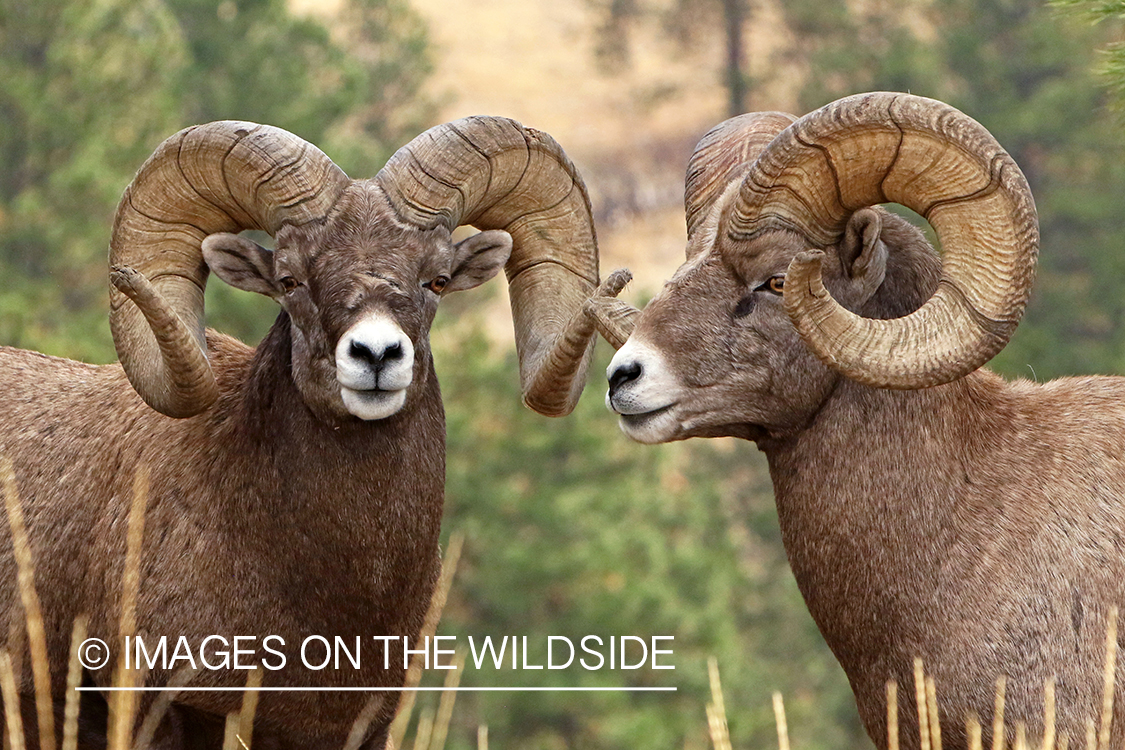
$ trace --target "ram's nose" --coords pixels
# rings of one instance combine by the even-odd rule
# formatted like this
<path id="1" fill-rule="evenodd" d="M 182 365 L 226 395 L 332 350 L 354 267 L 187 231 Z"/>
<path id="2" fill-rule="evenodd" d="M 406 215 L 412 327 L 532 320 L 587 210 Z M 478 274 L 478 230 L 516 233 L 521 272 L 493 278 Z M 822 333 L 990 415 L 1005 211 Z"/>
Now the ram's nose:
<path id="1" fill-rule="evenodd" d="M 414 353 L 411 340 L 396 322 L 383 315 L 371 315 L 351 327 L 341 338 L 336 348 L 337 379 L 345 387 L 357 390 L 398 390 L 411 385 Z"/>
<path id="2" fill-rule="evenodd" d="M 385 364 L 401 360 L 404 355 L 404 348 L 400 341 L 392 341 L 388 343 L 378 343 L 374 344 L 352 339 L 349 344 L 348 351 L 351 358 L 364 362 L 376 373 L 382 369 Z"/>
<path id="3" fill-rule="evenodd" d="M 611 398 L 617 390 L 623 386 L 640 378 L 643 372 L 643 368 L 640 362 L 633 360 L 628 360 L 620 363 L 612 364 L 607 371 L 607 376 L 609 384 L 609 393 Z"/>

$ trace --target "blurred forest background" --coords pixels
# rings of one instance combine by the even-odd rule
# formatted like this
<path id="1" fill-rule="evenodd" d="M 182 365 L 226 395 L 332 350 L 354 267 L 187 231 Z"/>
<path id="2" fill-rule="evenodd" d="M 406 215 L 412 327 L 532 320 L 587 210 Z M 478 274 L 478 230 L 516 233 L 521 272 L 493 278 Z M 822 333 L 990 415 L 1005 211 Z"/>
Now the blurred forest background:
<path id="1" fill-rule="evenodd" d="M 1125 372 L 1125 59 L 1121 0 L 531 0 L 0 0 L 0 342 L 101 363 L 114 359 L 106 319 L 105 251 L 115 203 L 136 169 L 162 139 L 189 124 L 227 117 L 280 125 L 318 144 L 352 176 L 372 176 L 392 151 L 429 125 L 473 113 L 508 115 L 554 134 L 583 171 L 594 196 L 605 270 L 628 264 L 638 278 L 626 295 L 641 303 L 679 264 L 683 249 L 682 176 L 691 147 L 705 131 L 731 113 L 758 108 L 805 112 L 842 95 L 872 89 L 902 90 L 946 100 L 983 122 L 1024 167 L 1038 203 L 1043 239 L 1038 282 L 1024 323 L 993 366 L 1010 376 L 1043 379 L 1074 373 Z M 752 445 L 725 440 L 647 447 L 628 443 L 602 405 L 604 343 L 586 395 L 573 417 L 551 422 L 521 407 L 502 283 L 445 302 L 433 337 L 450 420 L 446 528 L 466 533 L 465 551 L 440 632 L 453 635 L 523 635 L 544 644 L 548 635 L 673 635 L 675 671 L 467 671 L 465 685 L 675 685 L 676 694 L 550 693 L 461 694 L 447 747 L 472 747 L 477 724 L 488 724 L 493 748 L 707 748 L 707 656 L 719 659 L 734 747 L 767 748 L 776 743 L 769 692 L 785 693 L 795 749 L 870 747 L 858 723 L 847 683 L 807 615 L 780 546 L 767 469 Z M 211 324 L 254 342 L 276 314 L 272 304 L 212 283 L 206 302 Z"/>

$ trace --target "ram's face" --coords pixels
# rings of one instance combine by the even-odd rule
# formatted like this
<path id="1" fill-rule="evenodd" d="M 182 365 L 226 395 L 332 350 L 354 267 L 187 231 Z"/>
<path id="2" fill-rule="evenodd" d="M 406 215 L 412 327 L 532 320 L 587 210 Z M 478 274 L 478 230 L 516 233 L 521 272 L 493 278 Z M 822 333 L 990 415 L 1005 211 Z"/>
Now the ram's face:
<path id="1" fill-rule="evenodd" d="M 621 429 L 633 439 L 649 444 L 693 437 L 731 435 L 751 439 L 791 427 L 805 418 L 824 398 L 836 377 L 804 345 L 785 312 L 782 296 L 786 269 L 793 256 L 805 247 L 796 233 L 776 232 L 754 239 L 752 248 L 717 246 L 699 253 L 683 265 L 640 315 L 633 333 L 606 370 L 609 383 L 607 406 L 620 415 Z"/>
<path id="2" fill-rule="evenodd" d="M 508 258 L 512 243 L 506 232 L 484 232 L 455 245 L 446 229 L 422 230 L 396 222 L 378 190 L 366 182 L 346 191 L 324 224 L 313 227 L 286 227 L 278 233 L 276 251 L 270 252 L 234 235 L 214 235 L 203 247 L 210 268 L 230 284 L 276 298 L 288 317 L 292 346 L 292 376 L 305 401 L 320 418 L 378 420 L 397 414 L 425 387 L 431 368 L 428 335 L 441 295 L 475 286 L 494 275 Z"/>

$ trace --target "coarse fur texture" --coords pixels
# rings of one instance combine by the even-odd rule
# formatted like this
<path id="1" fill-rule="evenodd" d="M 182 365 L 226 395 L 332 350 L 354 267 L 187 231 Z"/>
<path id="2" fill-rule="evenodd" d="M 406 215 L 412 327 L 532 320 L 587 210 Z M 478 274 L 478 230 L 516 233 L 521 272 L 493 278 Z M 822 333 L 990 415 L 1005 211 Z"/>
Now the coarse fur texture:
<path id="1" fill-rule="evenodd" d="M 374 427 L 360 420 L 332 426 L 307 409 L 287 370 L 291 346 L 285 313 L 256 351 L 218 333 L 208 337 L 221 395 L 215 407 L 192 419 L 176 420 L 155 413 L 131 390 L 119 365 L 93 366 L 0 347 L 0 377 L 6 385 L 0 404 L 0 452 L 14 459 L 36 562 L 36 576 L 48 634 L 55 696 L 62 696 L 71 624 L 79 613 L 89 613 L 89 635 L 117 644 L 126 522 L 132 499 L 133 468 L 143 464 L 152 467 L 138 605 L 140 631 L 154 638 L 186 636 L 195 647 L 208 635 L 257 636 L 249 645 L 261 659 L 263 637 L 279 634 L 286 642 L 287 668 L 264 673 L 264 685 L 399 685 L 403 678 L 401 649 L 392 650 L 391 670 L 383 671 L 381 650 L 370 636 L 417 633 L 440 567 L 438 543 L 444 480 L 444 421 L 437 383 L 428 364 L 428 385 L 412 406 Z M 254 745 L 260 747 L 339 747 L 368 696 L 362 693 L 331 694 L 263 693 L 257 710 Z M 182 693 L 156 747 L 220 747 L 223 714 L 239 709 L 239 693 Z M 363 637 L 364 670 L 308 671 L 300 665 L 298 646 L 309 635 Z M 21 627 L 22 611 L 15 586 L 0 587 L 0 603 L 11 627 Z M 202 670 L 192 685 L 239 685 L 245 672 Z M 102 697 L 89 694 L 83 709 L 90 747 L 104 741 L 105 726 L 89 726 Z M 393 716 L 397 696 L 389 693 L 375 726 L 385 725 Z M 109 685 L 113 664 L 89 675 L 90 684 Z M 165 685 L 171 674 L 159 668 L 148 673 L 145 685 Z M 0 569 L 6 580 L 15 581 L 14 564 L 8 552 Z M 24 691 L 32 691 L 30 670 L 24 666 Z"/>
<path id="2" fill-rule="evenodd" d="M 1008 382 L 983 368 L 930 388 L 893 389 L 861 384 L 821 360 L 798 332 L 786 304 L 794 260 L 813 247 L 822 254 L 823 285 L 840 306 L 867 319 L 897 320 L 922 307 L 944 281 L 942 259 L 913 225 L 877 206 L 852 210 L 834 243 L 819 246 L 800 231 L 779 227 L 747 236 L 732 236 L 726 229 L 745 166 L 731 170 L 729 188 L 715 199 L 689 239 L 688 260 L 636 319 L 631 335 L 609 365 L 607 405 L 620 415 L 623 432 L 641 442 L 656 443 L 695 437 L 734 436 L 753 441 L 768 458 L 785 549 L 810 612 L 850 680 L 864 725 L 878 747 L 887 747 L 886 681 L 898 681 L 901 747 L 919 747 L 914 701 L 901 698 L 913 683 L 914 659 L 919 656 L 937 685 L 943 747 L 966 747 L 966 718 L 979 717 L 989 746 L 996 679 L 1007 675 L 1005 722 L 1010 731 L 1022 721 L 1033 747 L 1044 731 L 1044 681 L 1057 678 L 1057 729 L 1076 745 L 1101 713 L 1106 632 L 1110 611 L 1125 601 L 1125 378 L 1066 378 L 1047 383 Z M 1111 747 L 1125 742 L 1125 690 L 1117 683 Z"/>
<path id="3" fill-rule="evenodd" d="M 938 689 L 944 747 L 965 747 L 965 717 L 979 716 L 989 741 L 995 679 L 1008 676 L 1005 715 L 1009 728 L 1023 720 L 1033 738 L 1043 732 L 1043 681 L 1057 676 L 1058 730 L 1075 743 L 1085 736 L 1086 721 L 1100 716 L 1105 635 L 1109 608 L 1125 603 L 1125 389 L 1125 379 L 1114 377 L 1067 378 L 1047 383 L 1009 382 L 982 368 L 950 384 L 919 390 L 880 389 L 855 383 L 821 363 L 796 335 L 777 294 L 759 289 L 798 250 L 785 236 L 772 236 L 770 249 L 737 271 L 715 253 L 711 271 L 679 275 L 643 312 L 632 337 L 610 367 L 610 379 L 634 356 L 658 351 L 671 375 L 650 391 L 676 396 L 674 405 L 629 400 L 645 382 L 645 375 L 616 385 L 609 396 L 627 435 L 650 442 L 729 434 L 755 441 L 769 461 L 784 544 L 798 585 L 824 637 L 849 677 L 865 727 L 878 746 L 886 746 L 885 682 L 913 685 L 913 659 L 921 656 Z M 876 294 L 855 308 L 870 317 L 894 317 L 915 308 L 934 291 L 941 263 L 914 228 L 886 214 L 881 239 L 890 246 L 885 279 Z M 917 743 L 914 702 L 899 699 L 902 747 Z M 1117 686 L 1113 746 L 1125 739 L 1125 692 Z M 856 299 L 853 283 L 837 272 L 828 284 L 837 300 Z M 629 414 L 643 405 L 665 407 L 663 412 Z"/>
<path id="4" fill-rule="evenodd" d="M 110 664 L 84 673 L 87 686 L 110 687 L 120 652 L 126 533 L 137 469 L 150 471 L 135 625 L 151 656 L 166 637 L 165 659 L 143 673 L 144 686 L 166 686 L 179 668 L 199 666 L 189 686 L 242 688 L 249 668 L 262 669 L 263 687 L 401 687 L 405 674 L 403 637 L 413 650 L 441 567 L 439 537 L 444 491 L 445 425 L 428 336 L 441 296 L 478 286 L 518 259 L 509 279 L 534 288 L 521 296 L 534 315 L 564 322 L 559 330 L 516 320 L 537 359 L 526 369 L 536 407 L 558 415 L 573 408 L 593 340 L 593 327 L 567 295 L 581 301 L 597 282 L 597 258 L 585 187 L 550 136 L 501 118 L 470 118 L 429 130 L 394 156 L 399 167 L 368 180 L 350 180 L 318 150 L 284 131 L 246 123 L 215 123 L 183 131 L 162 144 L 124 194 L 111 242 L 111 322 L 122 363 L 99 367 L 0 346 L 0 455 L 12 461 L 35 560 L 35 577 L 46 627 L 58 728 L 61 721 L 72 622 L 88 615 L 88 635 L 110 644 Z M 341 748 L 371 700 L 379 701 L 361 747 L 383 748 L 400 692 L 261 692 L 255 717 L 253 747 L 263 749 Z M 282 310 L 264 340 L 254 349 L 214 330 L 195 336 L 194 323 L 202 324 L 202 285 L 211 272 L 235 287 L 272 297 Z M 180 692 L 156 732 L 153 748 L 218 748 L 224 745 L 224 717 L 241 706 L 241 692 Z M 18 634 L 24 625 L 11 542 L 4 530 L 0 545 L 0 626 Z M 425 181 L 402 177 L 401 165 L 424 165 L 425 176 L 462 202 L 475 200 L 484 230 L 456 244 L 450 235 L 464 216 Z M 91 691 L 83 696 L 81 748 L 106 747 L 106 700 Z M 307 669 L 301 657 L 310 637 L 341 642 L 358 659 Z M 21 669 L 24 724 L 35 744 L 32 672 Z M 258 227 L 273 232 L 277 249 L 266 250 L 235 231 Z M 562 190 L 574 204 L 562 227 L 549 214 Z M 537 235 L 515 243 L 505 227 L 519 219 Z M 405 218 L 400 206 L 443 219 L 425 224 Z M 313 665 L 325 659 L 323 642 L 312 641 L 306 654 Z M 137 726 L 158 694 L 143 694 Z M 483 182 L 475 164 L 499 196 L 464 183 Z M 215 670 L 225 649 L 236 662 Z M 449 155 L 455 147 L 469 154 L 463 162 Z M 558 349 L 571 357 L 560 370 Z"/>

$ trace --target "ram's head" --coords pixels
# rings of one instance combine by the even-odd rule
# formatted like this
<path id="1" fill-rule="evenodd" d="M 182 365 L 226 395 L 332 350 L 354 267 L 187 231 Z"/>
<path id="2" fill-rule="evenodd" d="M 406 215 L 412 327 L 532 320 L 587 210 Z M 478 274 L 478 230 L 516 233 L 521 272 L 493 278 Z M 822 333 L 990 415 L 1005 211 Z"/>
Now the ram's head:
<path id="1" fill-rule="evenodd" d="M 164 142 L 141 169 L 120 203 L 111 244 L 111 326 L 119 357 L 135 389 L 156 411 L 183 418 L 205 410 L 219 394 L 204 338 L 203 292 L 209 270 L 235 286 L 273 297 L 283 308 L 278 324 L 290 326 L 292 376 L 306 403 L 324 420 L 381 419 L 397 413 L 418 392 L 429 371 L 428 333 L 440 296 L 482 283 L 504 266 L 508 277 L 525 400 L 532 408 L 553 416 L 570 412 L 581 390 L 593 338 L 593 326 L 580 310 L 598 283 L 597 252 L 587 193 L 573 165 L 551 137 L 502 118 L 474 117 L 433 128 L 399 150 L 373 180 L 351 180 L 317 148 L 284 130 L 243 122 L 217 122 L 184 130 Z M 276 250 L 268 251 L 236 233 L 249 229 L 264 230 L 276 237 Z M 454 245 L 450 235 L 459 225 L 474 225 L 483 232 Z"/>
<path id="2" fill-rule="evenodd" d="M 689 165 L 686 198 L 688 233 L 687 261 L 639 316 L 614 300 L 593 308 L 603 334 L 620 348 L 609 367 L 608 406 L 620 415 L 623 431 L 641 442 L 660 442 L 695 436 L 733 435 L 757 440 L 786 433 L 806 423 L 843 377 L 874 387 L 914 389 L 950 382 L 981 366 L 1006 344 L 1022 314 L 1031 286 L 1038 243 L 1035 209 L 1026 181 L 1014 162 L 979 124 L 946 104 L 905 94 L 877 93 L 845 98 L 797 120 L 778 113 L 746 115 L 723 123 L 702 139 Z M 912 225 L 875 205 L 901 203 L 927 218 L 944 248 L 940 259 Z"/>

